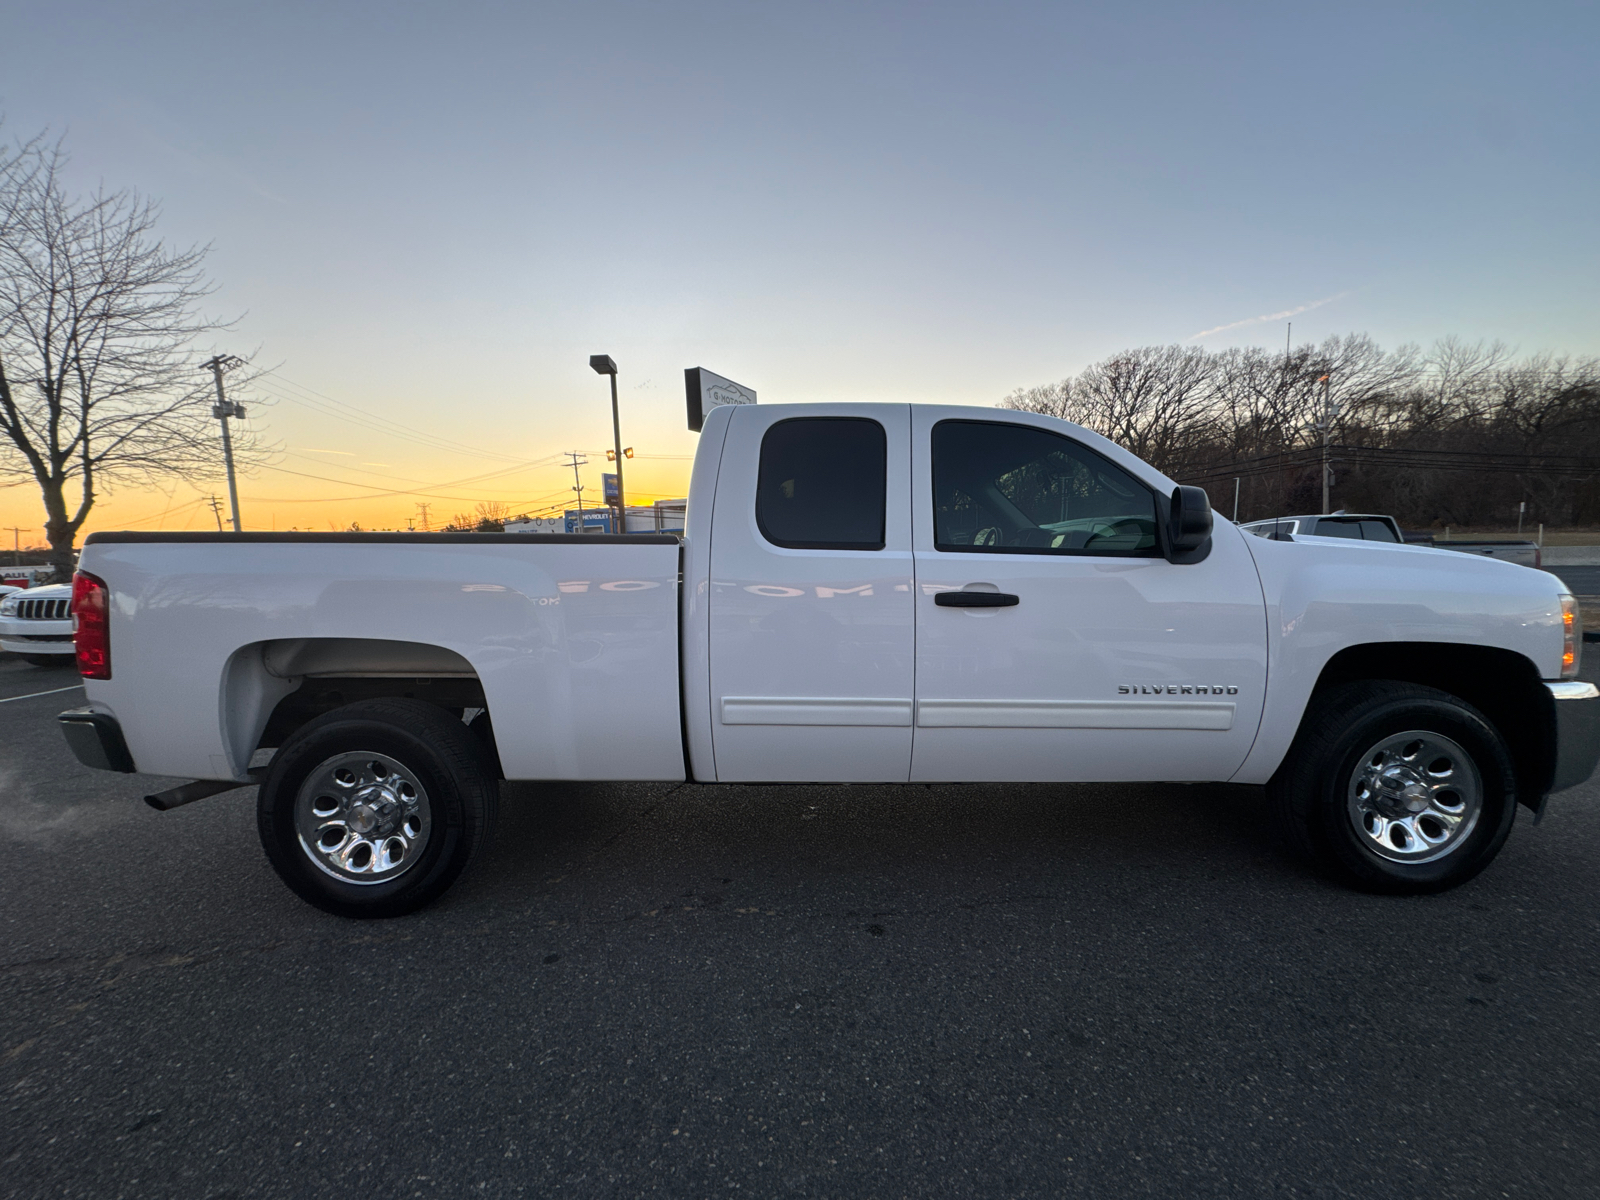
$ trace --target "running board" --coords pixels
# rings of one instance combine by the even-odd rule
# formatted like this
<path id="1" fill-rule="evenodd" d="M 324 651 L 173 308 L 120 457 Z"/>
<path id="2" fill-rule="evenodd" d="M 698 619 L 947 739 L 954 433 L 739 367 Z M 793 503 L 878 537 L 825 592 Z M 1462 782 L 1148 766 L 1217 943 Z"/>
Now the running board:
<path id="1" fill-rule="evenodd" d="M 158 793 L 144 796 L 146 804 L 159 811 L 168 811 L 220 793 L 254 785 L 259 781 L 256 777 L 245 781 L 198 780 Z"/>

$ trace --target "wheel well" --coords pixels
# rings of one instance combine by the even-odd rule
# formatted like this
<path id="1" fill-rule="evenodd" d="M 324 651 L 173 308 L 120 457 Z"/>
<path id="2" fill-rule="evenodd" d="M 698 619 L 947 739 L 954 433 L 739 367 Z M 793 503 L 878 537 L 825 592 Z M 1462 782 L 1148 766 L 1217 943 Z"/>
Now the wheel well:
<path id="1" fill-rule="evenodd" d="M 1554 703 L 1534 664 L 1522 654 L 1500 648 L 1444 643 L 1377 643 L 1345 648 L 1330 659 L 1319 677 L 1312 699 L 1330 687 L 1350 681 L 1390 679 L 1433 687 L 1459 697 L 1483 713 L 1504 737 L 1516 768 L 1519 801 L 1535 808 L 1551 785 L 1555 760 Z"/>
<path id="2" fill-rule="evenodd" d="M 435 645 L 376 639 L 332 638 L 302 638 L 260 643 L 257 659 L 265 673 L 290 689 L 275 702 L 253 749 L 258 753 L 278 749 L 302 726 L 321 715 L 354 702 L 385 698 L 415 699 L 439 707 L 467 724 L 484 742 L 497 774 L 500 768 L 484 689 L 471 664 L 456 652 Z"/>

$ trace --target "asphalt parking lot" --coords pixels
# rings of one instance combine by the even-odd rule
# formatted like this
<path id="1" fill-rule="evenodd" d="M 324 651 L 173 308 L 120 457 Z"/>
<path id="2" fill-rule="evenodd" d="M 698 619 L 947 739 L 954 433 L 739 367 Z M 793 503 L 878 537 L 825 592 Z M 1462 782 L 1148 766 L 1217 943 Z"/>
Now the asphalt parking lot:
<path id="1" fill-rule="evenodd" d="M 1390 899 L 1346 893 L 1305 874 L 1272 847 L 1253 789 L 1221 787 L 508 787 L 492 857 L 432 910 L 390 923 L 348 923 L 303 906 L 270 873 L 255 838 L 252 792 L 239 791 L 160 815 L 138 801 L 154 781 L 92 773 L 72 762 L 52 719 L 75 693 L 0 703 L 0 1195 L 33 1197 L 460 1196 L 1593 1196 L 1600 1169 L 1600 794 L 1593 784 L 1557 797 L 1539 828 L 1523 814 L 1500 860 L 1477 881 L 1440 898 Z M 38 670 L 0 654 L 0 700 L 73 684 L 70 670 Z"/>

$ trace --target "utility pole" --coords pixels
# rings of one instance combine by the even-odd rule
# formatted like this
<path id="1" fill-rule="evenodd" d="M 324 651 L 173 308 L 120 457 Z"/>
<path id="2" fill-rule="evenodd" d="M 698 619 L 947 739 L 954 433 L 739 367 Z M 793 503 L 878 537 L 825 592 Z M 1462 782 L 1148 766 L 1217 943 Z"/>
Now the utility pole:
<path id="1" fill-rule="evenodd" d="M 429 531 L 429 522 L 428 511 L 431 504 L 418 502 L 417 507 L 420 512 L 420 516 L 423 531 Z"/>
<path id="2" fill-rule="evenodd" d="M 1233 514 L 1232 521 L 1237 524 L 1240 493 L 1240 488 L 1241 478 L 1236 476 L 1235 483 L 1235 494 L 1233 508 Z"/>
<path id="3" fill-rule="evenodd" d="M 20 535 L 21 529 L 18 527 L 9 527 L 14 536 L 14 565 L 20 566 Z"/>
<path id="4" fill-rule="evenodd" d="M 609 375 L 613 418 L 614 442 L 617 482 L 617 504 L 618 520 L 615 532 L 619 534 L 625 533 L 626 519 L 626 506 L 623 475 L 623 448 L 621 442 L 617 387 L 617 364 L 607 355 L 591 355 L 590 366 L 598 373 Z"/>
<path id="5" fill-rule="evenodd" d="M 232 521 L 234 532 L 242 532 L 237 492 L 229 422 L 230 417 L 241 419 L 246 415 L 243 406 L 226 400 L 222 378 L 224 371 L 242 365 L 242 360 L 233 356 L 218 355 L 201 365 L 201 369 L 210 369 L 213 373 L 217 400 L 213 408 L 213 416 L 221 421 L 221 426 Z"/>
<path id="6" fill-rule="evenodd" d="M 213 510 L 219 532 L 223 531 L 220 503 L 216 495 L 212 494 L 210 497 L 210 504 Z"/>
<path id="7" fill-rule="evenodd" d="M 582 494 L 583 489 L 579 473 L 579 467 L 586 464 L 587 459 L 577 452 L 566 452 L 566 456 L 571 460 L 570 464 L 574 471 L 575 485 L 572 490 L 577 494 L 578 517 L 579 533 L 584 532 Z"/>
<path id="8" fill-rule="evenodd" d="M 1319 380 L 1323 386 L 1324 413 L 1320 426 L 1323 436 L 1322 471 L 1322 513 L 1330 512 L 1330 480 L 1331 470 L 1329 458 L 1329 449 L 1332 421 L 1337 412 L 1331 402 L 1331 376 L 1325 373 Z"/>

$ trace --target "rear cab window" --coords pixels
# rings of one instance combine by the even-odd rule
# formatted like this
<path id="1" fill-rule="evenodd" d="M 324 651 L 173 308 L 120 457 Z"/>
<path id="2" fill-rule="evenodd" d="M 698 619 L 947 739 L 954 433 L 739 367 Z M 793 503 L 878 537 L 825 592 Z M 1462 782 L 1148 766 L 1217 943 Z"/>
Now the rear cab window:
<path id="1" fill-rule="evenodd" d="M 1379 542 L 1398 543 L 1400 539 L 1395 534 L 1394 530 L 1387 522 L 1378 520 L 1361 520 L 1360 525 L 1364 539 Z"/>
<path id="2" fill-rule="evenodd" d="M 1346 538 L 1360 540 L 1364 537 L 1359 522 L 1336 519 L 1321 519 L 1316 523 L 1315 536 Z"/>
<path id="3" fill-rule="evenodd" d="M 785 548 L 878 551 L 885 547 L 887 480 L 887 439 L 883 425 L 868 418 L 803 417 L 778 421 L 765 432 L 761 445 L 755 516 L 760 533 L 771 544 Z"/>

